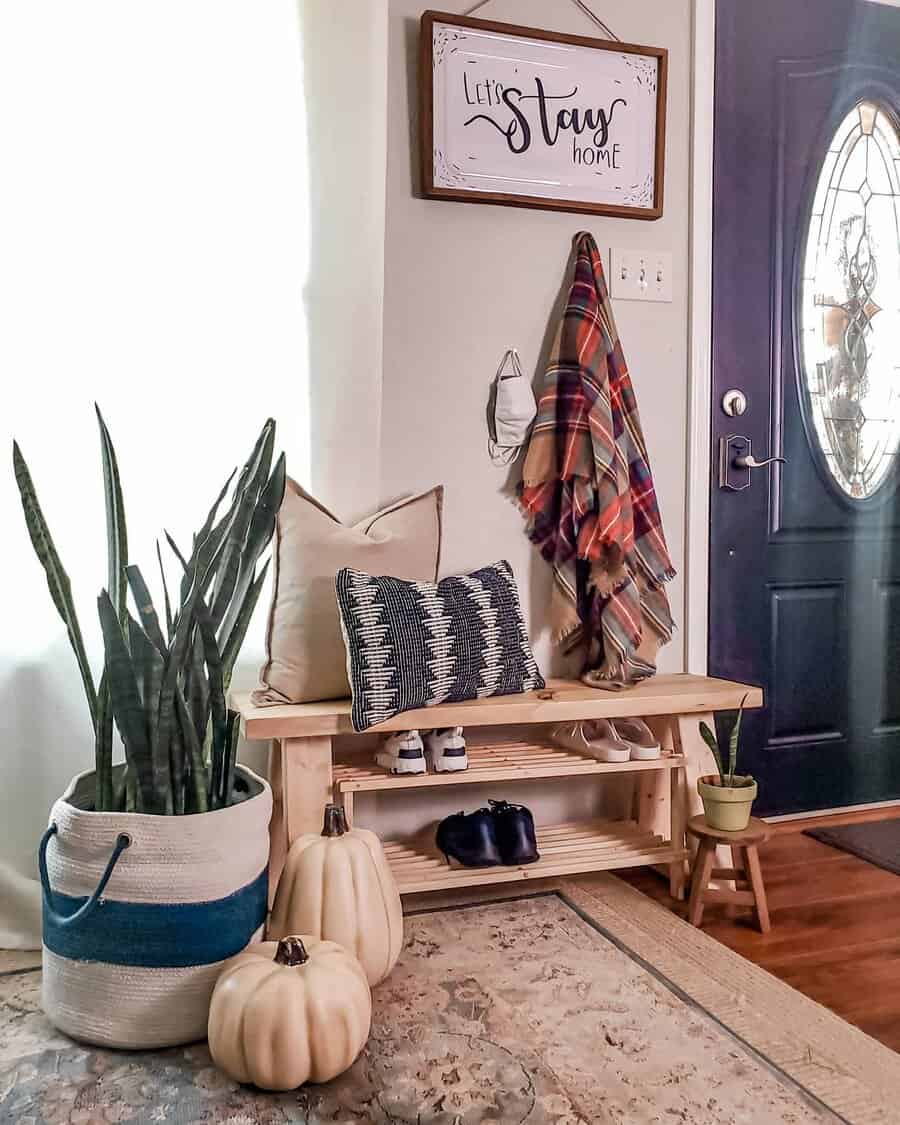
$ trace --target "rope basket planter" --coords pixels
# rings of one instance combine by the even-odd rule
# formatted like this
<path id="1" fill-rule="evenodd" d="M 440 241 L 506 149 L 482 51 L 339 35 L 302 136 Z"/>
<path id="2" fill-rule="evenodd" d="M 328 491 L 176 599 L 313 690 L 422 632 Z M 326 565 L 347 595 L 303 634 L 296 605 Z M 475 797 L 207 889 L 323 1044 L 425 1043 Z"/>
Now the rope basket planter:
<path id="1" fill-rule="evenodd" d="M 74 1038 L 91 1044 L 120 1048 L 156 1048 L 205 1039 L 210 997 L 223 962 L 262 936 L 267 904 L 268 828 L 273 802 L 268 784 L 243 766 L 236 769 L 249 795 L 230 807 L 193 815 L 172 816 L 93 811 L 94 772 L 77 775 L 53 807 L 39 854 L 43 893 L 43 1008 L 53 1025 Z"/>

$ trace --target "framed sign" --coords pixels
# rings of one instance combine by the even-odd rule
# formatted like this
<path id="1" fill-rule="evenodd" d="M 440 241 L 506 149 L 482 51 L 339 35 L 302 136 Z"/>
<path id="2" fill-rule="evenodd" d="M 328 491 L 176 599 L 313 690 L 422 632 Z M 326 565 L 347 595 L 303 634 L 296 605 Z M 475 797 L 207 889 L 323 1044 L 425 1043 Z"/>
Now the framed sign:
<path id="1" fill-rule="evenodd" d="M 570 35 L 430 11 L 421 20 L 421 121 L 424 194 L 429 197 L 474 202 L 486 202 L 648 219 L 660 218 L 663 207 L 667 50 Z"/>

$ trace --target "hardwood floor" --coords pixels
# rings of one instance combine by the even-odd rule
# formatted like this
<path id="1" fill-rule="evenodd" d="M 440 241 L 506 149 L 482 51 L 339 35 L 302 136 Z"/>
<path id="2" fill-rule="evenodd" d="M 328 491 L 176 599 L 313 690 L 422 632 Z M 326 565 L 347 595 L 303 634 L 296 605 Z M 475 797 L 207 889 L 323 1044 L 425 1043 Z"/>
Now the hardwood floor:
<path id="1" fill-rule="evenodd" d="M 900 817 L 900 810 L 896 808 L 774 824 L 772 838 L 759 848 L 772 923 L 768 936 L 757 932 L 751 911 L 719 905 L 705 907 L 703 930 L 828 1008 L 894 1050 L 900 1052 L 900 877 L 802 834 L 805 828 Z M 647 869 L 616 874 L 684 916 L 686 906 L 670 899 L 665 881 Z"/>

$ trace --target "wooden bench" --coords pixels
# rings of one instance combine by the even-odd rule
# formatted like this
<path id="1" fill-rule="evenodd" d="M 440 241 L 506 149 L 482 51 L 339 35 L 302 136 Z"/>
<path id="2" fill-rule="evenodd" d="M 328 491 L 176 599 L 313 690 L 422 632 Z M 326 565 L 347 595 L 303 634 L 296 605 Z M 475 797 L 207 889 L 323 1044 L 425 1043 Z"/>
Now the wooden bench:
<path id="1" fill-rule="evenodd" d="M 447 866 L 427 834 L 410 840 L 385 840 L 385 848 L 402 894 L 643 865 L 667 867 L 672 895 L 683 899 L 687 868 L 686 822 L 689 814 L 699 810 L 695 779 L 715 770 L 711 754 L 699 734 L 699 720 L 713 724 L 714 711 L 736 709 L 746 693 L 748 708 L 762 705 L 761 689 L 723 680 L 682 674 L 657 676 L 626 692 L 604 692 L 574 681 L 552 680 L 543 691 L 410 710 L 372 729 L 371 733 L 418 728 L 463 726 L 471 747 L 467 772 L 393 777 L 370 761 L 334 755 L 335 736 L 352 735 L 349 700 L 257 707 L 247 695 L 235 695 L 231 704 L 241 713 L 243 735 L 250 740 L 271 740 L 269 773 L 275 802 L 271 826 L 270 887 L 273 893 L 290 843 L 301 834 L 320 831 L 326 802 L 342 803 L 352 824 L 356 792 L 410 790 L 409 799 L 424 788 L 539 779 L 596 779 L 629 772 L 638 780 L 634 819 L 538 826 L 539 862 L 529 866 L 462 870 Z M 660 760 L 607 764 L 552 746 L 546 726 L 531 729 L 534 724 L 629 716 L 645 718 L 665 750 Z M 507 729 L 526 727 L 512 738 Z"/>

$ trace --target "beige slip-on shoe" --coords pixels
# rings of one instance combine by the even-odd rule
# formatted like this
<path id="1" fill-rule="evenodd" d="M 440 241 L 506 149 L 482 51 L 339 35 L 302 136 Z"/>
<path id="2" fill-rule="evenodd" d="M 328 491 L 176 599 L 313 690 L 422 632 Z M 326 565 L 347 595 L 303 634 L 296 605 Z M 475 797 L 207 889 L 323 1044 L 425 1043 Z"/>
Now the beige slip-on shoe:
<path id="1" fill-rule="evenodd" d="M 649 727 L 641 718 L 620 718 L 612 721 L 611 725 L 616 736 L 629 746 L 631 760 L 653 760 L 661 757 L 661 746 Z"/>
<path id="2" fill-rule="evenodd" d="M 621 763 L 629 760 L 631 756 L 631 747 L 618 736 L 609 720 L 598 720 L 574 721 L 560 724 L 551 730 L 551 738 L 556 745 L 587 755 L 599 761 Z"/>

